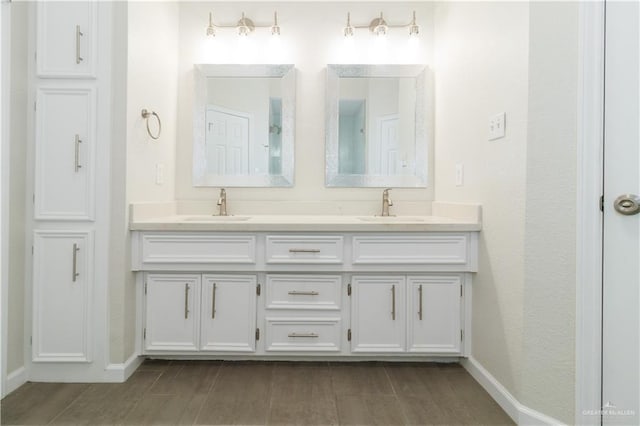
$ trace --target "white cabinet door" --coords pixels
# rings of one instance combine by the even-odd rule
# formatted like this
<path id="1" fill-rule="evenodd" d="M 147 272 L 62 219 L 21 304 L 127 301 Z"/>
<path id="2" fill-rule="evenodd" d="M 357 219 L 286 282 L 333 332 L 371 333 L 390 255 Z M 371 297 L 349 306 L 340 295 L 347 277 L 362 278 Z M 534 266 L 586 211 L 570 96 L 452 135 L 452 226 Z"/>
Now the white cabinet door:
<path id="1" fill-rule="evenodd" d="M 352 337 L 351 348 L 352 352 L 404 352 L 406 342 L 405 280 L 405 276 L 352 276 L 352 314 L 351 325 Z"/>
<path id="2" fill-rule="evenodd" d="M 409 277 L 407 282 L 408 290 L 408 303 L 409 309 L 408 316 L 408 351 L 413 352 L 441 354 L 451 354 L 460 353 L 462 337 L 461 326 L 461 310 L 462 284 L 460 276 L 455 275 L 449 276 L 436 276 Z"/>
<path id="3" fill-rule="evenodd" d="M 96 62 L 97 24 L 97 11 L 98 3 L 91 1 L 58 2 L 52 1 L 42 1 L 37 3 L 37 73 L 39 77 L 66 78 L 90 78 L 95 77 Z"/>
<path id="4" fill-rule="evenodd" d="M 91 232 L 34 231 L 33 305 L 32 356 L 33 362 L 91 362 L 91 308 L 93 277 L 93 236 Z"/>
<path id="5" fill-rule="evenodd" d="M 255 352 L 256 323 L 256 290 L 257 284 L 255 276 L 239 275 L 204 275 L 203 282 L 201 309 L 202 314 L 200 350 L 208 351 Z"/>
<path id="6" fill-rule="evenodd" d="M 144 335 L 145 347 L 146 351 L 164 351 L 181 352 L 198 350 L 198 342 L 200 294 L 201 275 L 187 274 L 183 275 L 173 274 L 148 274 L 146 278 L 146 325 Z"/>
<path id="7" fill-rule="evenodd" d="M 35 168 L 35 218 L 41 220 L 94 220 L 94 145 L 95 141 L 94 116 L 95 92 L 90 88 L 40 88 L 37 94 Z"/>

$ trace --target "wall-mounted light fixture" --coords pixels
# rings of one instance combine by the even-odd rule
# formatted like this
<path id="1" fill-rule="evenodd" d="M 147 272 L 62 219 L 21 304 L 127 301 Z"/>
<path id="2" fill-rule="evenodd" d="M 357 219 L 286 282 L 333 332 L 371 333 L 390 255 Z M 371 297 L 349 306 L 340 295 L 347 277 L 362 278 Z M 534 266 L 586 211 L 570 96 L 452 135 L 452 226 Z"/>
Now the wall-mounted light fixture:
<path id="1" fill-rule="evenodd" d="M 343 31 L 344 37 L 353 37 L 356 29 L 368 29 L 373 34 L 377 36 L 385 36 L 390 28 L 408 28 L 410 37 L 419 36 L 420 29 L 416 22 L 416 14 L 414 10 L 411 22 L 407 24 L 388 24 L 384 18 L 382 11 L 379 17 L 374 18 L 368 25 L 351 25 L 350 13 L 347 14 L 347 23 Z"/>
<path id="2" fill-rule="evenodd" d="M 279 25 L 278 26 L 277 12 L 274 12 L 274 21 L 272 25 L 263 25 L 255 24 L 250 18 L 246 17 L 244 11 L 242 14 L 240 19 L 234 24 L 214 24 L 212 14 L 210 11 L 209 16 L 209 24 L 206 30 L 206 36 L 216 36 L 216 29 L 227 28 L 235 28 L 239 36 L 247 36 L 258 28 L 271 28 L 271 34 L 275 36 L 279 36 L 281 31 Z"/>

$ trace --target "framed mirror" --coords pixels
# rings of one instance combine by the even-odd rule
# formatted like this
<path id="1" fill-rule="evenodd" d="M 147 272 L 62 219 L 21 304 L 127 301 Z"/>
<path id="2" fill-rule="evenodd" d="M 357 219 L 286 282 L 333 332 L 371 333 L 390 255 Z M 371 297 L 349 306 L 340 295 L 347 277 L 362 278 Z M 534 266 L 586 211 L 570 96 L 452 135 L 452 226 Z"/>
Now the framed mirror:
<path id="1" fill-rule="evenodd" d="M 428 174 L 428 146 L 432 139 L 432 74 L 425 65 L 327 65 L 326 127 L 326 186 L 331 187 L 426 187 Z"/>
<path id="2" fill-rule="evenodd" d="M 194 119 L 193 186 L 260 187 L 287 187 L 293 185 L 294 169 L 295 81 L 295 69 L 293 65 L 224 65 L 198 64 L 194 67 Z"/>

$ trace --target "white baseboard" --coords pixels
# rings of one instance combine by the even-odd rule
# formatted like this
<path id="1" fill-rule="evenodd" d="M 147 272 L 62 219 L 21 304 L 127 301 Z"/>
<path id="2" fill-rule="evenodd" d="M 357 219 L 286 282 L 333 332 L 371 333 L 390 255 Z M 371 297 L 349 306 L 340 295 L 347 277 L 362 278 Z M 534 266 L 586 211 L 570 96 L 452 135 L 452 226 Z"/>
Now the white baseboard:
<path id="1" fill-rule="evenodd" d="M 501 407 L 514 421 L 518 425 L 530 425 L 532 426 L 545 425 L 553 426 L 565 424 L 558 420 L 536 411 L 523 405 L 476 360 L 472 357 L 460 361 L 463 366 L 480 384 Z"/>
<path id="2" fill-rule="evenodd" d="M 27 370 L 23 367 L 21 367 L 11 373 L 7 377 L 6 384 L 5 393 L 2 397 L 6 396 L 27 382 Z"/>
<path id="3" fill-rule="evenodd" d="M 109 364 L 105 369 L 104 382 L 113 382 L 120 383 L 126 381 L 140 365 L 144 361 L 144 357 L 141 357 L 135 354 L 134 354 L 128 359 L 124 363 L 116 364 Z"/>

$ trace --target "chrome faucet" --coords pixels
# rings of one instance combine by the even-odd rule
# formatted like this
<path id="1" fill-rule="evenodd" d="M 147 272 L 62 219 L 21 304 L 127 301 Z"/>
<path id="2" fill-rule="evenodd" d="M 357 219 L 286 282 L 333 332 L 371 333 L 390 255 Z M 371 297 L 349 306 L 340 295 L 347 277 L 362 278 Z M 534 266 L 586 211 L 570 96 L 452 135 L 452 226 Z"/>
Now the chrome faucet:
<path id="1" fill-rule="evenodd" d="M 227 216 L 227 207 L 226 192 L 224 188 L 221 188 L 220 193 L 220 195 L 217 202 L 217 206 L 219 206 L 219 216 Z"/>
<path id="2" fill-rule="evenodd" d="M 392 201 L 389 197 L 389 192 L 392 188 L 388 188 L 383 191 L 382 204 L 382 211 L 381 216 L 390 216 L 389 211 L 389 207 L 393 206 L 393 202 Z"/>

